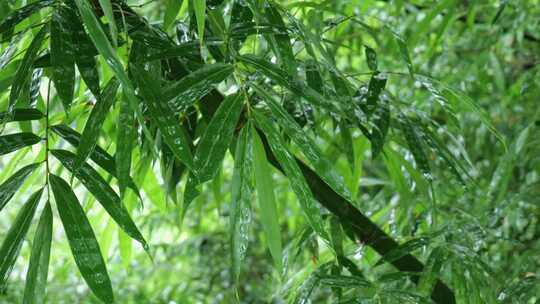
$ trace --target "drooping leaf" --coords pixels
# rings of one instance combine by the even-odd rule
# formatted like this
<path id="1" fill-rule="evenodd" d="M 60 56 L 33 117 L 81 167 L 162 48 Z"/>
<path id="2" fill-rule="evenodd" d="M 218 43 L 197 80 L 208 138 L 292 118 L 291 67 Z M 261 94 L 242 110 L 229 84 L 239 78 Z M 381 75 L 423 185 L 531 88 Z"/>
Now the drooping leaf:
<path id="1" fill-rule="evenodd" d="M 111 1 L 112 0 L 99 0 L 99 3 L 103 11 L 106 18 L 107 18 L 110 34 L 113 44 L 114 47 L 117 47 L 118 44 L 117 39 L 118 32 L 113 11 L 113 7 Z"/>
<path id="2" fill-rule="evenodd" d="M 370 70 L 376 72 L 378 69 L 377 55 L 375 51 L 375 50 L 369 47 L 370 46 L 365 46 L 365 53 L 367 64 Z"/>
<path id="3" fill-rule="evenodd" d="M 187 167 L 191 169 L 193 168 L 193 158 L 191 150 L 188 143 L 187 137 L 179 122 L 168 106 L 162 102 L 162 98 L 157 85 L 151 78 L 148 72 L 142 69 L 134 67 L 134 76 L 137 82 L 144 100 L 148 107 L 151 116 L 155 124 L 159 128 L 164 140 L 170 148 L 175 156 Z"/>
<path id="4" fill-rule="evenodd" d="M 387 80 L 386 74 L 381 73 L 374 73 L 370 80 L 367 93 L 366 102 L 366 111 L 367 115 L 370 115 L 377 109 L 381 94 L 385 87 Z"/>
<path id="5" fill-rule="evenodd" d="M 264 7 L 265 16 L 269 23 L 282 30 L 272 35 L 268 35 L 267 38 L 270 42 L 274 46 L 277 57 L 281 66 L 287 70 L 289 75 L 296 75 L 296 62 L 294 54 L 292 48 L 291 44 L 291 40 L 285 29 L 286 29 L 283 19 L 274 3 L 268 2 L 267 1 L 265 9 Z"/>
<path id="6" fill-rule="evenodd" d="M 133 141 L 135 134 L 135 123 L 134 114 L 127 100 L 124 96 L 120 102 L 120 108 L 118 116 L 117 150 L 115 155 L 116 163 L 116 173 L 118 178 L 121 197 L 124 197 L 125 190 L 130 184 L 130 173 L 132 156 Z"/>
<path id="7" fill-rule="evenodd" d="M 0 211 L 1 211 L 21 186 L 29 175 L 41 164 L 35 164 L 27 165 L 16 172 L 10 177 L 0 185 Z"/>
<path id="8" fill-rule="evenodd" d="M 328 240 L 328 236 L 325 230 L 321 215 L 319 209 L 312 193 L 294 157 L 286 147 L 284 142 L 279 133 L 264 115 L 253 109 L 253 114 L 256 120 L 256 124 L 264 133 L 268 138 L 268 142 L 279 163 L 282 166 L 285 173 L 290 181 L 292 189 L 295 193 L 297 198 L 308 221 L 314 230 L 323 238 Z"/>
<path id="9" fill-rule="evenodd" d="M 115 158 L 108 153 L 103 149 L 100 146 L 96 145 L 90 157 L 92 160 L 111 175 L 118 178 L 117 169 L 116 171 L 117 166 L 115 160 Z M 51 130 L 60 136 L 73 146 L 78 147 L 80 140 L 81 135 L 76 131 L 65 125 L 56 125 L 51 127 Z M 128 180 L 128 186 L 140 197 L 138 188 L 134 182 L 131 177 Z"/>
<path id="10" fill-rule="evenodd" d="M 45 295 L 45 290 L 47 282 L 51 244 L 52 239 L 53 219 L 50 203 L 48 201 L 42 212 L 35 235 L 34 239 L 27 273 L 23 300 L 23 304 L 32 304 L 43 303 Z"/>
<path id="11" fill-rule="evenodd" d="M 278 123 L 291 138 L 300 148 L 302 152 L 315 169 L 315 170 L 332 189 L 345 198 L 350 199 L 351 195 L 344 185 L 343 180 L 334 168 L 333 164 L 325 158 L 315 142 L 310 138 L 279 103 L 268 93 L 270 89 L 255 85 L 251 86 L 265 101 Z"/>
<path id="12" fill-rule="evenodd" d="M 273 258 L 276 269 L 280 272 L 282 271 L 282 246 L 279 222 L 279 214 L 277 208 L 274 192 L 274 187 L 270 168 L 268 164 L 263 144 L 256 131 L 252 131 L 253 147 L 253 167 L 255 182 L 259 204 L 260 212 L 260 217 L 269 249 Z"/>
<path id="13" fill-rule="evenodd" d="M 200 139 L 194 159 L 194 165 L 199 184 L 212 179 L 217 173 L 220 167 L 232 137 L 242 110 L 243 102 L 243 95 L 239 94 L 235 94 L 226 97 L 217 110 L 207 127 L 205 132 Z"/>
<path id="14" fill-rule="evenodd" d="M 194 0 L 192 1 L 193 5 L 193 8 L 195 15 L 197 26 L 197 28 L 199 39 L 202 46 L 204 39 L 205 24 L 206 8 L 206 0 Z"/>
<path id="15" fill-rule="evenodd" d="M 240 132 L 236 146 L 234 168 L 232 182 L 232 195 L 230 224 L 232 274 L 233 282 L 238 283 L 241 265 L 246 254 L 249 238 L 249 230 L 251 219 L 251 213 L 252 181 L 253 149 L 251 139 L 251 130 L 250 126 L 244 126 Z"/>
<path id="16" fill-rule="evenodd" d="M 41 9 L 49 6 L 55 2 L 55 0 L 40 0 L 27 4 L 27 5 L 16 10 L 9 14 L 0 24 L 0 35 L 8 31 L 21 22 L 27 18 Z"/>
<path id="17" fill-rule="evenodd" d="M 42 193 L 44 189 L 40 189 L 32 195 L 20 210 L 16 218 L 8 232 L 0 248 L 0 290 L 4 290 L 10 273 L 17 258 L 18 254 L 31 223 Z"/>
<path id="18" fill-rule="evenodd" d="M 43 26 L 33 39 L 31 43 L 26 51 L 22 60 L 13 79 L 12 85 L 9 97 L 9 102 L 8 111 L 11 112 L 14 110 L 17 100 L 21 92 L 26 81 L 30 76 L 32 72 L 31 68 L 36 57 L 48 31 L 48 26 Z"/>
<path id="19" fill-rule="evenodd" d="M 85 163 L 77 170 L 75 170 L 74 166 L 76 162 L 76 156 L 71 152 L 63 150 L 50 150 L 50 153 L 54 156 L 70 171 L 79 179 L 88 190 L 94 196 L 107 212 L 124 231 L 133 238 L 140 242 L 143 247 L 147 249 L 147 244 L 144 238 L 131 218 L 128 212 L 115 192 L 103 178 L 91 167 Z"/>
<path id="20" fill-rule="evenodd" d="M 222 81 L 230 75 L 233 72 L 234 68 L 231 64 L 215 63 L 217 64 L 206 65 L 184 77 L 180 80 L 171 84 L 163 89 L 163 100 L 168 104 L 170 108 L 176 111 L 182 111 L 186 109 L 196 101 L 208 94 L 214 87 L 214 85 Z"/>
<path id="21" fill-rule="evenodd" d="M 402 130 L 410 150 L 418 167 L 422 172 L 427 180 L 431 180 L 431 171 L 428 159 L 426 153 L 424 149 L 424 142 L 409 119 L 402 114 L 400 118 L 399 118 Z"/>
<path id="22" fill-rule="evenodd" d="M 109 82 L 100 96 L 98 96 L 97 101 L 92 110 L 85 125 L 77 150 L 77 158 L 74 169 L 77 170 L 87 159 L 93 152 L 94 149 L 97 144 L 102 125 L 110 109 L 114 103 L 119 83 L 114 77 Z"/>
<path id="23" fill-rule="evenodd" d="M 164 19 L 163 23 L 163 27 L 165 30 L 169 29 L 172 24 L 177 16 L 181 8 L 183 1 L 184 0 L 168 0 L 167 2 Z"/>
<path id="24" fill-rule="evenodd" d="M 50 185 L 55 198 L 57 207 L 73 256 L 81 274 L 92 291 L 97 297 L 106 303 L 113 303 L 113 293 L 110 279 L 96 238 L 89 221 L 84 212 L 77 198 L 68 184 L 60 177 L 55 175 L 49 174 Z"/>
<path id="25" fill-rule="evenodd" d="M 53 13 L 51 20 L 50 55 L 52 71 L 52 78 L 58 95 L 62 101 L 66 112 L 70 109 L 74 94 L 75 76 L 75 65 L 74 52 L 77 51 L 73 48 L 74 44 L 72 40 L 71 30 L 72 26 L 68 11 L 69 9 L 63 6 L 59 6 Z"/>
<path id="26" fill-rule="evenodd" d="M 12 113 L 6 112 L 0 112 L 0 121 L 9 122 L 16 122 L 25 121 L 38 120 L 43 118 L 44 114 L 40 111 L 38 109 L 30 108 L 16 108 L 18 109 L 14 109 Z"/>
<path id="27" fill-rule="evenodd" d="M 0 136 L 0 155 L 7 154 L 25 147 L 33 145 L 41 141 L 41 138 L 33 133 L 24 132 L 22 133 L 17 133 Z"/>

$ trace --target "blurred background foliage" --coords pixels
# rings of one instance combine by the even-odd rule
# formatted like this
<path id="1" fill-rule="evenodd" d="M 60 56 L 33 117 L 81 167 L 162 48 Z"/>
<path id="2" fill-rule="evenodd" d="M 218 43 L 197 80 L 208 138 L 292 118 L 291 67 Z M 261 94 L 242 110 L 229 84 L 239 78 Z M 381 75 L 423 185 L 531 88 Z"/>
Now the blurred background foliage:
<path id="1" fill-rule="evenodd" d="M 117 303 L 334 303 L 428 303 L 433 278 L 440 276 L 453 290 L 459 303 L 536 303 L 540 298 L 540 158 L 538 100 L 540 93 L 540 2 L 536 0 L 492 1 L 400 1 L 281 1 L 277 4 L 292 17 L 286 21 L 301 68 L 309 69 L 306 51 L 291 22 L 299 21 L 328 52 L 341 72 L 362 92 L 369 82 L 372 74 L 366 60 L 366 45 L 376 53 L 379 70 L 388 77 L 386 90 L 392 97 L 391 113 L 394 119 L 401 112 L 430 126 L 437 139 L 426 150 L 431 173 L 422 173 L 397 127 L 388 133 L 383 155 L 373 159 L 369 142 L 359 130 L 329 116 L 321 117 L 291 101 L 288 110 L 300 122 L 341 174 L 356 206 L 403 246 L 395 255 L 411 252 L 428 266 L 415 286 L 407 274 L 379 261 L 381 257 L 368 246 L 343 237 L 344 255 L 357 266 L 358 276 L 372 283 L 368 286 L 323 275 L 337 268 L 332 250 L 313 233 L 302 214 L 288 180 L 272 167 L 282 240 L 285 270 L 281 276 L 274 268 L 257 211 L 250 230 L 248 251 L 236 290 L 230 272 L 229 223 L 233 158 L 228 154 L 218 176 L 205 184 L 183 219 L 181 206 L 185 177 L 172 195 L 168 193 L 160 162 L 154 162 L 149 170 L 135 166 L 132 173 L 142 191 L 144 206 L 132 199 L 130 206 L 132 217 L 150 245 L 151 260 L 138 243 L 132 241 L 75 181 L 75 189 L 95 231 L 110 274 Z M 99 303 L 83 281 L 74 262 L 59 221 L 55 221 L 46 303 Z M 178 42 L 199 41 L 195 35 L 183 31 L 195 23 L 187 0 L 127 1 L 131 7 Z M 7 291 L 0 296 L 0 303 L 21 303 L 32 238 L 28 237 L 10 277 Z M 94 98 L 80 80 L 76 90 L 77 100 L 67 118 L 60 112 L 51 118 L 52 124 L 64 122 L 82 131 Z M 44 170 L 33 173 L 13 200 L 0 214 L 0 240 L 4 238 L 18 211 L 17 203 L 25 200 L 34 184 L 44 176 Z M 0 183 L 18 166 L 43 158 L 43 151 L 34 146 L 0 158 Z M 116 118 L 110 114 L 104 122 L 99 145 L 110 152 L 115 151 Z M 0 104 L 6 105 L 16 60 L 0 70 Z M 207 0 L 207 13 L 229 18 L 234 1 Z M 242 49 L 247 53 L 268 48 L 261 34 L 248 37 Z M 31 1 L 7 0 L 0 3 L 0 21 L 12 11 Z M 47 9 L 23 22 L 21 29 L 47 20 L 51 16 Z M 400 40 L 407 45 L 415 75 L 411 78 Z M 47 94 L 47 81 L 41 80 L 37 103 L 43 104 Z M 328 229 L 337 229 L 332 215 L 322 209 Z M 31 42 L 31 36 L 25 35 L 16 45 L 21 51 Z M 111 70 L 100 63 L 100 74 L 110 76 Z M 171 7 L 181 4 L 178 15 L 170 16 Z M 458 159 L 457 170 L 444 157 Z M 294 96 L 282 93 L 285 106 Z M 322 90 L 334 85 L 325 77 Z M 126 49 L 118 48 L 121 59 L 127 58 Z M 225 82 L 218 88 L 224 92 L 231 86 Z M 7 41 L 2 41 L 2 55 L 9 46 Z M 27 235 L 33 236 L 35 224 Z"/>

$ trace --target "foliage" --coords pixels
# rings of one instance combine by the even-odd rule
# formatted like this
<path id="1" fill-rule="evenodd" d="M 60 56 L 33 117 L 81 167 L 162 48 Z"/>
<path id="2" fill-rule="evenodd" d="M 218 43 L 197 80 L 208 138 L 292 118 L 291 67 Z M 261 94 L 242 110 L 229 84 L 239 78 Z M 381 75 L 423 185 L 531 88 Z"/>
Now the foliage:
<path id="1" fill-rule="evenodd" d="M 433 303 L 536 303 L 540 296 L 540 241 L 538 111 L 539 2 L 535 0 L 499 1 L 391 1 L 153 0 L 143 3 L 119 0 L 10 0 L 0 3 L 0 273 L 0 303 L 113 303 Z"/>

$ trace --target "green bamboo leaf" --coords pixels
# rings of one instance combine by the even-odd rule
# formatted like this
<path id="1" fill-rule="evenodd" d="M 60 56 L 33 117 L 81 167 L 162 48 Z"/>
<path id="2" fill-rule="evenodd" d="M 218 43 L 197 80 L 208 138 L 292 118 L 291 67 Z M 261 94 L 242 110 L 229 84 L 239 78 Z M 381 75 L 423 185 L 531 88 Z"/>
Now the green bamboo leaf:
<path id="1" fill-rule="evenodd" d="M 33 145 L 41 141 L 41 138 L 33 133 L 24 132 L 22 133 L 17 133 L 0 136 L 0 155 L 7 154 L 25 147 Z"/>
<path id="2" fill-rule="evenodd" d="M 427 180 L 432 180 L 430 165 L 426 154 L 424 150 L 425 143 L 420 135 L 417 131 L 414 126 L 408 118 L 402 115 L 399 119 L 401 128 L 414 159 L 418 167 L 422 172 L 424 176 Z"/>
<path id="3" fill-rule="evenodd" d="M 387 96 L 383 94 L 379 97 L 379 101 L 377 106 L 373 114 L 373 127 L 371 133 L 372 157 L 375 158 L 379 155 L 383 148 L 384 144 L 390 125 L 390 104 Z"/>
<path id="4" fill-rule="evenodd" d="M 0 185 L 0 211 L 1 211 L 21 186 L 29 175 L 41 164 L 37 163 L 36 164 L 32 164 L 24 167 L 20 169 Z"/>
<path id="5" fill-rule="evenodd" d="M 374 73 L 370 80 L 367 93 L 366 100 L 366 111 L 367 115 L 371 115 L 377 109 L 381 94 L 385 87 L 387 80 L 387 76 L 382 73 Z"/>
<path id="6" fill-rule="evenodd" d="M 120 110 L 118 116 L 117 148 L 115 156 L 116 162 L 116 173 L 118 177 L 121 198 L 124 198 L 125 190 L 130 184 L 131 179 L 130 176 L 131 163 L 132 157 L 131 158 L 133 143 L 133 139 L 135 135 L 135 123 L 134 114 L 126 98 L 121 98 L 120 105 Z"/>
<path id="7" fill-rule="evenodd" d="M 203 183 L 213 178 L 218 172 L 232 137 L 243 107 L 243 99 L 241 94 L 234 94 L 226 97 L 219 107 L 209 123 L 204 134 L 202 136 L 198 145 L 194 159 L 194 163 L 195 173 L 199 183 Z"/>
<path id="8" fill-rule="evenodd" d="M 33 39 L 25 53 L 25 54 L 21 62 L 13 79 L 12 85 L 9 97 L 9 102 L 8 111 L 11 112 L 13 111 L 18 98 L 23 88 L 26 81 L 30 76 L 32 72 L 32 66 L 35 59 L 44 40 L 48 30 L 48 26 L 43 26 Z"/>
<path id="9" fill-rule="evenodd" d="M 85 125 L 77 150 L 77 159 L 75 163 L 75 170 L 77 170 L 87 159 L 92 153 L 97 143 L 102 125 L 110 109 L 114 103 L 119 83 L 114 77 L 109 82 L 103 91 L 101 95 L 97 97 L 97 101 L 92 110 Z"/>
<path id="10" fill-rule="evenodd" d="M 253 144 L 253 168 L 260 210 L 260 216 L 269 249 L 273 258 L 276 269 L 281 273 L 282 269 L 282 245 L 280 232 L 279 219 L 274 192 L 274 187 L 271 173 L 271 169 L 268 165 L 264 147 L 261 140 L 256 131 L 252 131 Z"/>
<path id="11" fill-rule="evenodd" d="M 318 276 L 321 285 L 332 287 L 348 288 L 353 287 L 367 287 L 371 286 L 370 282 L 364 278 L 357 276 L 335 275 L 321 275 Z"/>
<path id="12" fill-rule="evenodd" d="M 144 249 L 148 251 L 148 246 L 144 238 L 131 218 L 128 212 L 122 203 L 119 196 L 115 192 L 103 178 L 91 167 L 85 163 L 77 170 L 75 170 L 74 166 L 76 162 L 76 156 L 71 152 L 63 150 L 50 150 L 51 154 L 61 162 L 64 167 L 65 167 L 76 176 L 104 208 L 107 212 L 124 231 L 133 238 L 140 242 Z"/>
<path id="13" fill-rule="evenodd" d="M 49 6 L 57 1 L 54 0 L 41 0 L 34 2 L 30 3 L 25 6 L 14 11 L 7 16 L 0 24 L 0 35 L 8 31 L 27 18 L 41 9 Z"/>
<path id="14" fill-rule="evenodd" d="M 194 102 L 208 94 L 214 87 L 214 85 L 222 81 L 230 75 L 235 67 L 229 64 L 217 63 L 203 66 L 203 67 L 191 73 L 177 82 L 171 84 L 163 89 L 163 100 L 166 101 L 170 108 L 178 112 L 186 109 L 194 103 Z"/>
<path id="15" fill-rule="evenodd" d="M 105 303 L 113 303 L 113 293 L 110 279 L 96 238 L 89 221 L 84 212 L 77 198 L 68 184 L 60 177 L 55 175 L 49 174 L 50 185 L 56 201 L 58 213 L 60 216 L 75 261 L 84 279 L 94 294 Z"/>
<path id="16" fill-rule="evenodd" d="M 73 99 L 75 80 L 75 60 L 74 56 L 75 52 L 71 31 L 72 25 L 70 21 L 68 8 L 60 5 L 53 13 L 51 20 L 50 51 L 50 58 L 52 70 L 52 78 L 58 95 L 62 101 L 66 112 L 69 110 Z"/>
<path id="17" fill-rule="evenodd" d="M 295 77 L 290 76 L 275 65 L 257 56 L 251 55 L 246 55 L 242 56 L 238 56 L 237 59 L 253 67 L 278 84 L 288 89 L 296 95 L 305 98 L 308 102 L 334 113 L 341 113 L 342 111 L 333 103 L 313 89 L 305 85 Z"/>
<path id="18" fill-rule="evenodd" d="M 27 232 L 31 224 L 33 217 L 41 196 L 43 189 L 40 189 L 32 195 L 20 210 L 16 218 L 8 232 L 0 249 L 0 290 L 4 291 L 6 286 L 7 280 L 15 262 Z"/>
<path id="19" fill-rule="evenodd" d="M 47 281 L 51 244 L 52 239 L 53 219 L 50 203 L 48 201 L 42 212 L 35 235 L 34 239 L 27 273 L 23 300 L 23 304 L 27 304 L 44 303 L 45 291 Z"/>
<path id="20" fill-rule="evenodd" d="M 194 0 L 192 1 L 193 5 L 193 9 L 195 14 L 197 26 L 198 34 L 201 45 L 203 44 L 204 36 L 205 25 L 206 5 L 206 0 Z"/>
<path id="21" fill-rule="evenodd" d="M 117 47 L 118 43 L 117 42 L 118 31 L 117 29 L 113 11 L 113 6 L 112 8 L 111 0 L 99 0 L 99 3 L 101 7 L 108 22 L 108 25 L 110 33 L 114 47 Z"/>
<path id="22" fill-rule="evenodd" d="M 166 6 L 165 14 L 163 23 L 163 27 L 166 32 L 170 27 L 178 14 L 183 3 L 183 0 L 168 0 Z"/>
<path id="23" fill-rule="evenodd" d="M 12 113 L 6 112 L 0 112 L 0 121 L 7 122 L 16 122 L 25 121 L 38 120 L 44 117 L 43 113 L 37 109 L 31 108 L 18 108 L 14 109 Z"/>
<path id="24" fill-rule="evenodd" d="M 155 124 L 159 129 L 162 134 L 164 140 L 178 159 L 190 169 L 193 169 L 193 157 L 188 142 L 186 134 L 178 121 L 168 106 L 161 101 L 162 100 L 159 89 L 155 83 L 151 78 L 148 72 L 140 68 L 133 66 L 134 71 L 133 75 L 137 82 L 141 93 L 147 105 Z"/>
<path id="25" fill-rule="evenodd" d="M 374 71 L 378 71 L 378 68 L 377 55 L 374 49 L 373 49 L 368 46 L 364 46 L 365 48 L 365 53 L 367 64 L 370 70 L 376 72 Z"/>
<path id="26" fill-rule="evenodd" d="M 102 168 L 109 174 L 117 178 L 118 178 L 117 169 L 116 171 L 117 166 L 115 160 L 115 158 L 108 153 L 103 149 L 100 146 L 96 145 L 90 157 L 94 162 Z M 73 146 L 78 147 L 80 140 L 81 135 L 77 132 L 69 127 L 65 125 L 56 125 L 51 127 L 51 130 L 60 136 Z M 131 177 L 129 177 L 128 181 L 128 185 L 140 198 L 139 190 Z"/>
<path id="27" fill-rule="evenodd" d="M 250 206 L 252 194 L 252 177 L 253 155 L 253 149 L 250 137 L 252 136 L 250 126 L 245 126 L 240 132 L 236 146 L 235 153 L 235 159 L 232 182 L 232 197 L 230 223 L 232 270 L 232 277 L 235 283 L 238 283 L 242 261 L 245 257 L 249 240 L 249 230 L 251 219 L 251 215 Z"/>
<path id="28" fill-rule="evenodd" d="M 328 236 L 324 228 L 324 226 L 320 212 L 314 197 L 294 157 L 286 147 L 284 142 L 279 133 L 264 115 L 253 109 L 253 114 L 255 118 L 257 126 L 261 129 L 268 138 L 268 142 L 279 163 L 283 168 L 290 181 L 292 189 L 296 195 L 299 201 L 303 211 L 309 223 L 312 227 L 320 236 L 326 240 L 328 240 Z"/>
<path id="29" fill-rule="evenodd" d="M 295 75 L 297 74 L 296 70 L 297 62 L 294 55 L 291 44 L 291 40 L 285 29 L 287 28 L 283 21 L 282 17 L 279 12 L 275 4 L 267 1 L 267 5 L 264 9 L 265 16 L 269 23 L 273 25 L 278 28 L 284 29 L 273 35 L 268 35 L 267 38 L 271 44 L 275 49 L 274 51 L 282 67 L 286 69 L 289 75 Z"/>
<path id="30" fill-rule="evenodd" d="M 315 170 L 332 189 L 345 198 L 350 200 L 351 196 L 349 192 L 346 188 L 342 178 L 336 171 L 333 164 L 325 158 L 315 142 L 309 137 L 289 114 L 269 93 L 271 89 L 267 87 L 252 85 L 252 87 L 265 101 L 278 123 L 298 146 L 304 155 L 315 169 Z"/>
<path id="31" fill-rule="evenodd" d="M 88 30 L 90 37 L 98 51 L 104 58 L 106 63 L 110 66 L 116 76 L 122 85 L 123 91 L 131 107 L 135 113 L 139 124 L 140 124 L 148 141 L 155 147 L 153 137 L 146 126 L 145 121 L 139 106 L 139 102 L 136 96 L 134 88 L 128 76 L 123 67 L 122 63 L 117 54 L 111 45 L 98 20 L 94 14 L 94 12 L 89 2 L 84 0 L 74 0 L 81 15 L 82 19 Z"/>
<path id="32" fill-rule="evenodd" d="M 386 253 L 376 264 L 376 266 L 381 265 L 385 262 L 390 263 L 410 253 L 419 248 L 429 245 L 431 238 L 427 237 L 419 237 L 408 241 L 394 248 Z"/>
<path id="33" fill-rule="evenodd" d="M 193 201 L 200 193 L 201 192 L 197 189 L 198 183 L 196 177 L 195 178 L 191 172 L 187 177 L 187 180 L 183 196 L 182 217 L 182 221 L 185 216 L 189 207 Z"/>

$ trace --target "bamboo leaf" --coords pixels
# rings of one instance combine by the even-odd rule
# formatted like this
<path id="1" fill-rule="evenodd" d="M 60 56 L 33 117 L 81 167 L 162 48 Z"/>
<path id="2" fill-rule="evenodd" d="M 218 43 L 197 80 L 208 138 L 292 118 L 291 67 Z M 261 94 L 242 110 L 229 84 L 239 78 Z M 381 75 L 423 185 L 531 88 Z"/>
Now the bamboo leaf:
<path id="1" fill-rule="evenodd" d="M 34 239 L 27 273 L 23 300 L 23 304 L 44 303 L 45 291 L 47 282 L 51 244 L 52 239 L 53 219 L 50 203 L 48 201 L 42 212 L 35 235 Z"/>
<path id="2" fill-rule="evenodd" d="M 368 46 L 364 46 L 365 48 L 365 53 L 367 64 L 370 70 L 376 72 L 374 71 L 378 71 L 377 55 L 374 49 L 373 49 Z"/>
<path id="3" fill-rule="evenodd" d="M 107 114 L 115 101 L 117 90 L 119 86 L 119 82 L 114 78 L 109 81 L 109 82 L 100 96 L 98 96 L 97 101 L 90 114 L 84 128 L 77 150 L 77 159 L 74 168 L 76 170 L 83 164 L 92 153 L 97 144 L 100 131 Z"/>
<path id="4" fill-rule="evenodd" d="M 20 210 L 16 218 L 8 232 L 0 249 L 0 290 L 4 292 L 7 280 L 16 260 L 24 239 L 32 221 L 34 214 L 44 189 L 40 189 L 32 195 Z"/>
<path id="5" fill-rule="evenodd" d="M 16 122 L 25 121 L 38 120 L 44 117 L 43 113 L 37 109 L 31 108 L 18 108 L 14 109 L 12 113 L 6 112 L 0 112 L 0 121 L 7 122 Z"/>
<path id="6" fill-rule="evenodd" d="M 103 11 L 106 18 L 107 18 L 111 39 L 112 37 L 113 47 L 117 47 L 118 43 L 117 42 L 118 31 L 116 27 L 116 24 L 113 12 L 113 6 L 112 8 L 111 0 L 99 0 L 99 3 Z"/>
<path id="7" fill-rule="evenodd" d="M 194 0 L 192 1 L 193 5 L 193 9 L 195 14 L 197 26 L 198 34 L 201 45 L 203 44 L 204 36 L 205 25 L 206 5 L 206 0 Z"/>
<path id="8" fill-rule="evenodd" d="M 250 205 L 252 194 L 252 177 L 253 155 L 253 149 L 251 139 L 251 127 L 245 126 L 240 132 L 236 146 L 235 153 L 235 159 L 232 183 L 232 196 L 230 225 L 231 247 L 232 269 L 232 277 L 234 282 L 238 283 L 242 261 L 245 257 L 249 240 L 249 230 L 251 219 Z"/>
<path id="9" fill-rule="evenodd" d="M 174 21 L 179 12 L 183 2 L 183 0 L 168 0 L 166 6 L 165 14 L 163 24 L 163 29 L 168 30 Z"/>
<path id="10" fill-rule="evenodd" d="M 131 162 L 132 158 L 131 157 L 133 145 L 133 139 L 135 135 L 135 129 L 134 125 L 135 123 L 134 114 L 126 98 L 121 98 L 120 105 L 120 110 L 118 116 L 117 150 L 115 155 L 116 163 L 116 173 L 118 177 L 120 193 L 122 198 L 124 197 L 125 189 L 130 186 L 131 179 L 130 176 Z"/>
<path id="11" fill-rule="evenodd" d="M 400 120 L 401 128 L 402 130 L 410 150 L 418 167 L 422 172 L 424 176 L 427 180 L 432 180 L 431 171 L 428 159 L 423 147 L 425 146 L 424 142 L 409 119 L 402 115 L 399 120 Z"/>
<path id="12" fill-rule="evenodd" d="M 55 0 L 42 0 L 30 3 L 23 7 L 19 9 L 14 11 L 5 18 L 0 24 L 0 35 L 8 31 L 27 18 L 41 9 L 49 6 L 55 2 Z"/>
<path id="13" fill-rule="evenodd" d="M 205 96 L 213 89 L 215 84 L 217 84 L 227 78 L 234 71 L 234 66 L 229 64 L 218 63 L 214 64 L 206 65 L 184 77 L 180 80 L 168 86 L 163 89 L 163 100 L 166 101 L 170 108 L 178 112 L 186 109 L 199 99 Z"/>
<path id="14" fill-rule="evenodd" d="M 76 156 L 71 152 L 63 150 L 50 150 L 51 154 L 61 162 L 64 167 L 65 167 L 76 176 L 104 208 L 107 212 L 124 231 L 133 238 L 140 242 L 144 249 L 147 250 L 148 246 L 144 238 L 131 218 L 128 212 L 115 192 L 103 178 L 91 167 L 85 163 L 79 168 L 75 170 L 74 166 L 76 162 Z"/>
<path id="15" fill-rule="evenodd" d="M 279 215 L 274 194 L 274 187 L 271 173 L 271 169 L 268 165 L 264 147 L 260 138 L 256 132 L 252 130 L 253 146 L 253 168 L 260 210 L 260 216 L 269 249 L 273 258 L 276 269 L 281 273 L 282 269 L 282 246 L 279 222 Z"/>
<path id="16" fill-rule="evenodd" d="M 69 9 L 63 6 L 59 6 L 53 13 L 51 21 L 50 56 L 52 71 L 52 78 L 58 95 L 62 101 L 66 112 L 69 110 L 73 99 L 75 80 L 75 61 L 74 57 L 75 51 L 70 28 L 72 27 L 69 17 Z"/>
<path id="17" fill-rule="evenodd" d="M 43 26 L 33 39 L 31 43 L 26 51 L 14 77 L 9 97 L 9 102 L 8 111 L 13 112 L 15 105 L 20 94 L 26 81 L 30 76 L 32 72 L 31 69 L 34 61 L 45 38 L 48 28 L 47 26 Z"/>
<path id="18" fill-rule="evenodd" d="M 321 215 L 319 209 L 311 191 L 293 155 L 287 149 L 283 140 L 276 129 L 272 125 L 265 116 L 253 109 L 253 114 L 255 118 L 257 126 L 261 129 L 268 138 L 268 142 L 279 163 L 283 168 L 290 181 L 292 189 L 295 192 L 296 196 L 309 223 L 312 227 L 320 236 L 326 240 L 328 240 L 328 236 L 325 230 Z"/>
<path id="19" fill-rule="evenodd" d="M 186 135 L 174 115 L 165 103 L 163 103 L 157 86 L 150 77 L 149 73 L 144 70 L 133 66 L 134 72 L 133 74 L 140 89 L 142 95 L 147 105 L 153 120 L 159 129 L 162 135 L 164 140 L 170 148 L 175 156 L 191 170 L 193 167 L 193 158 Z"/>
<path id="20" fill-rule="evenodd" d="M 76 263 L 84 279 L 94 294 L 105 303 L 109 303 L 113 302 L 113 293 L 111 284 L 104 260 L 100 252 L 100 248 L 88 219 L 85 214 L 77 198 L 68 184 L 60 177 L 50 174 L 49 177 L 51 187 L 56 201 L 58 212 L 68 239 L 71 250 Z"/>
<path id="21" fill-rule="evenodd" d="M 305 157 L 310 161 L 315 170 L 332 189 L 345 198 L 349 200 L 351 196 L 349 192 L 346 188 L 342 178 L 336 171 L 333 165 L 325 158 L 315 142 L 310 138 L 280 104 L 268 93 L 271 89 L 255 85 L 251 86 L 265 101 L 278 123 L 284 130 L 300 148 Z"/>
<path id="22" fill-rule="evenodd" d="M 267 38 L 270 42 L 274 46 L 276 55 L 282 67 L 286 69 L 289 75 L 297 75 L 296 68 L 297 65 L 290 41 L 291 40 L 285 29 L 287 29 L 280 14 L 275 4 L 267 2 L 267 6 L 264 8 L 265 16 L 269 23 L 278 28 L 284 29 L 273 35 L 268 35 Z"/>
<path id="23" fill-rule="evenodd" d="M 118 178 L 117 169 L 116 171 L 117 166 L 115 160 L 116 159 L 100 147 L 101 146 L 96 145 L 90 157 L 94 162 L 102 168 L 109 174 L 117 178 Z M 60 136 L 73 146 L 78 147 L 80 140 L 81 135 L 77 132 L 69 127 L 65 125 L 56 125 L 51 127 L 51 130 Z M 139 190 L 131 177 L 130 177 L 128 181 L 128 185 L 140 198 Z"/>
<path id="24" fill-rule="evenodd" d="M 41 138 L 33 133 L 24 132 L 22 133 L 17 133 L 0 136 L 0 155 L 7 154 L 25 147 L 33 145 L 41 141 Z"/>
<path id="25" fill-rule="evenodd" d="M 194 166 L 197 178 L 199 183 L 203 183 L 213 178 L 218 172 L 232 137 L 243 107 L 243 99 L 241 94 L 234 94 L 226 97 L 215 113 L 200 140 L 194 159 Z"/>
<path id="26" fill-rule="evenodd" d="M 0 185 L 0 211 L 1 211 L 21 186 L 29 175 L 41 164 L 35 163 L 37 164 L 32 164 L 24 167 L 20 169 Z"/>

